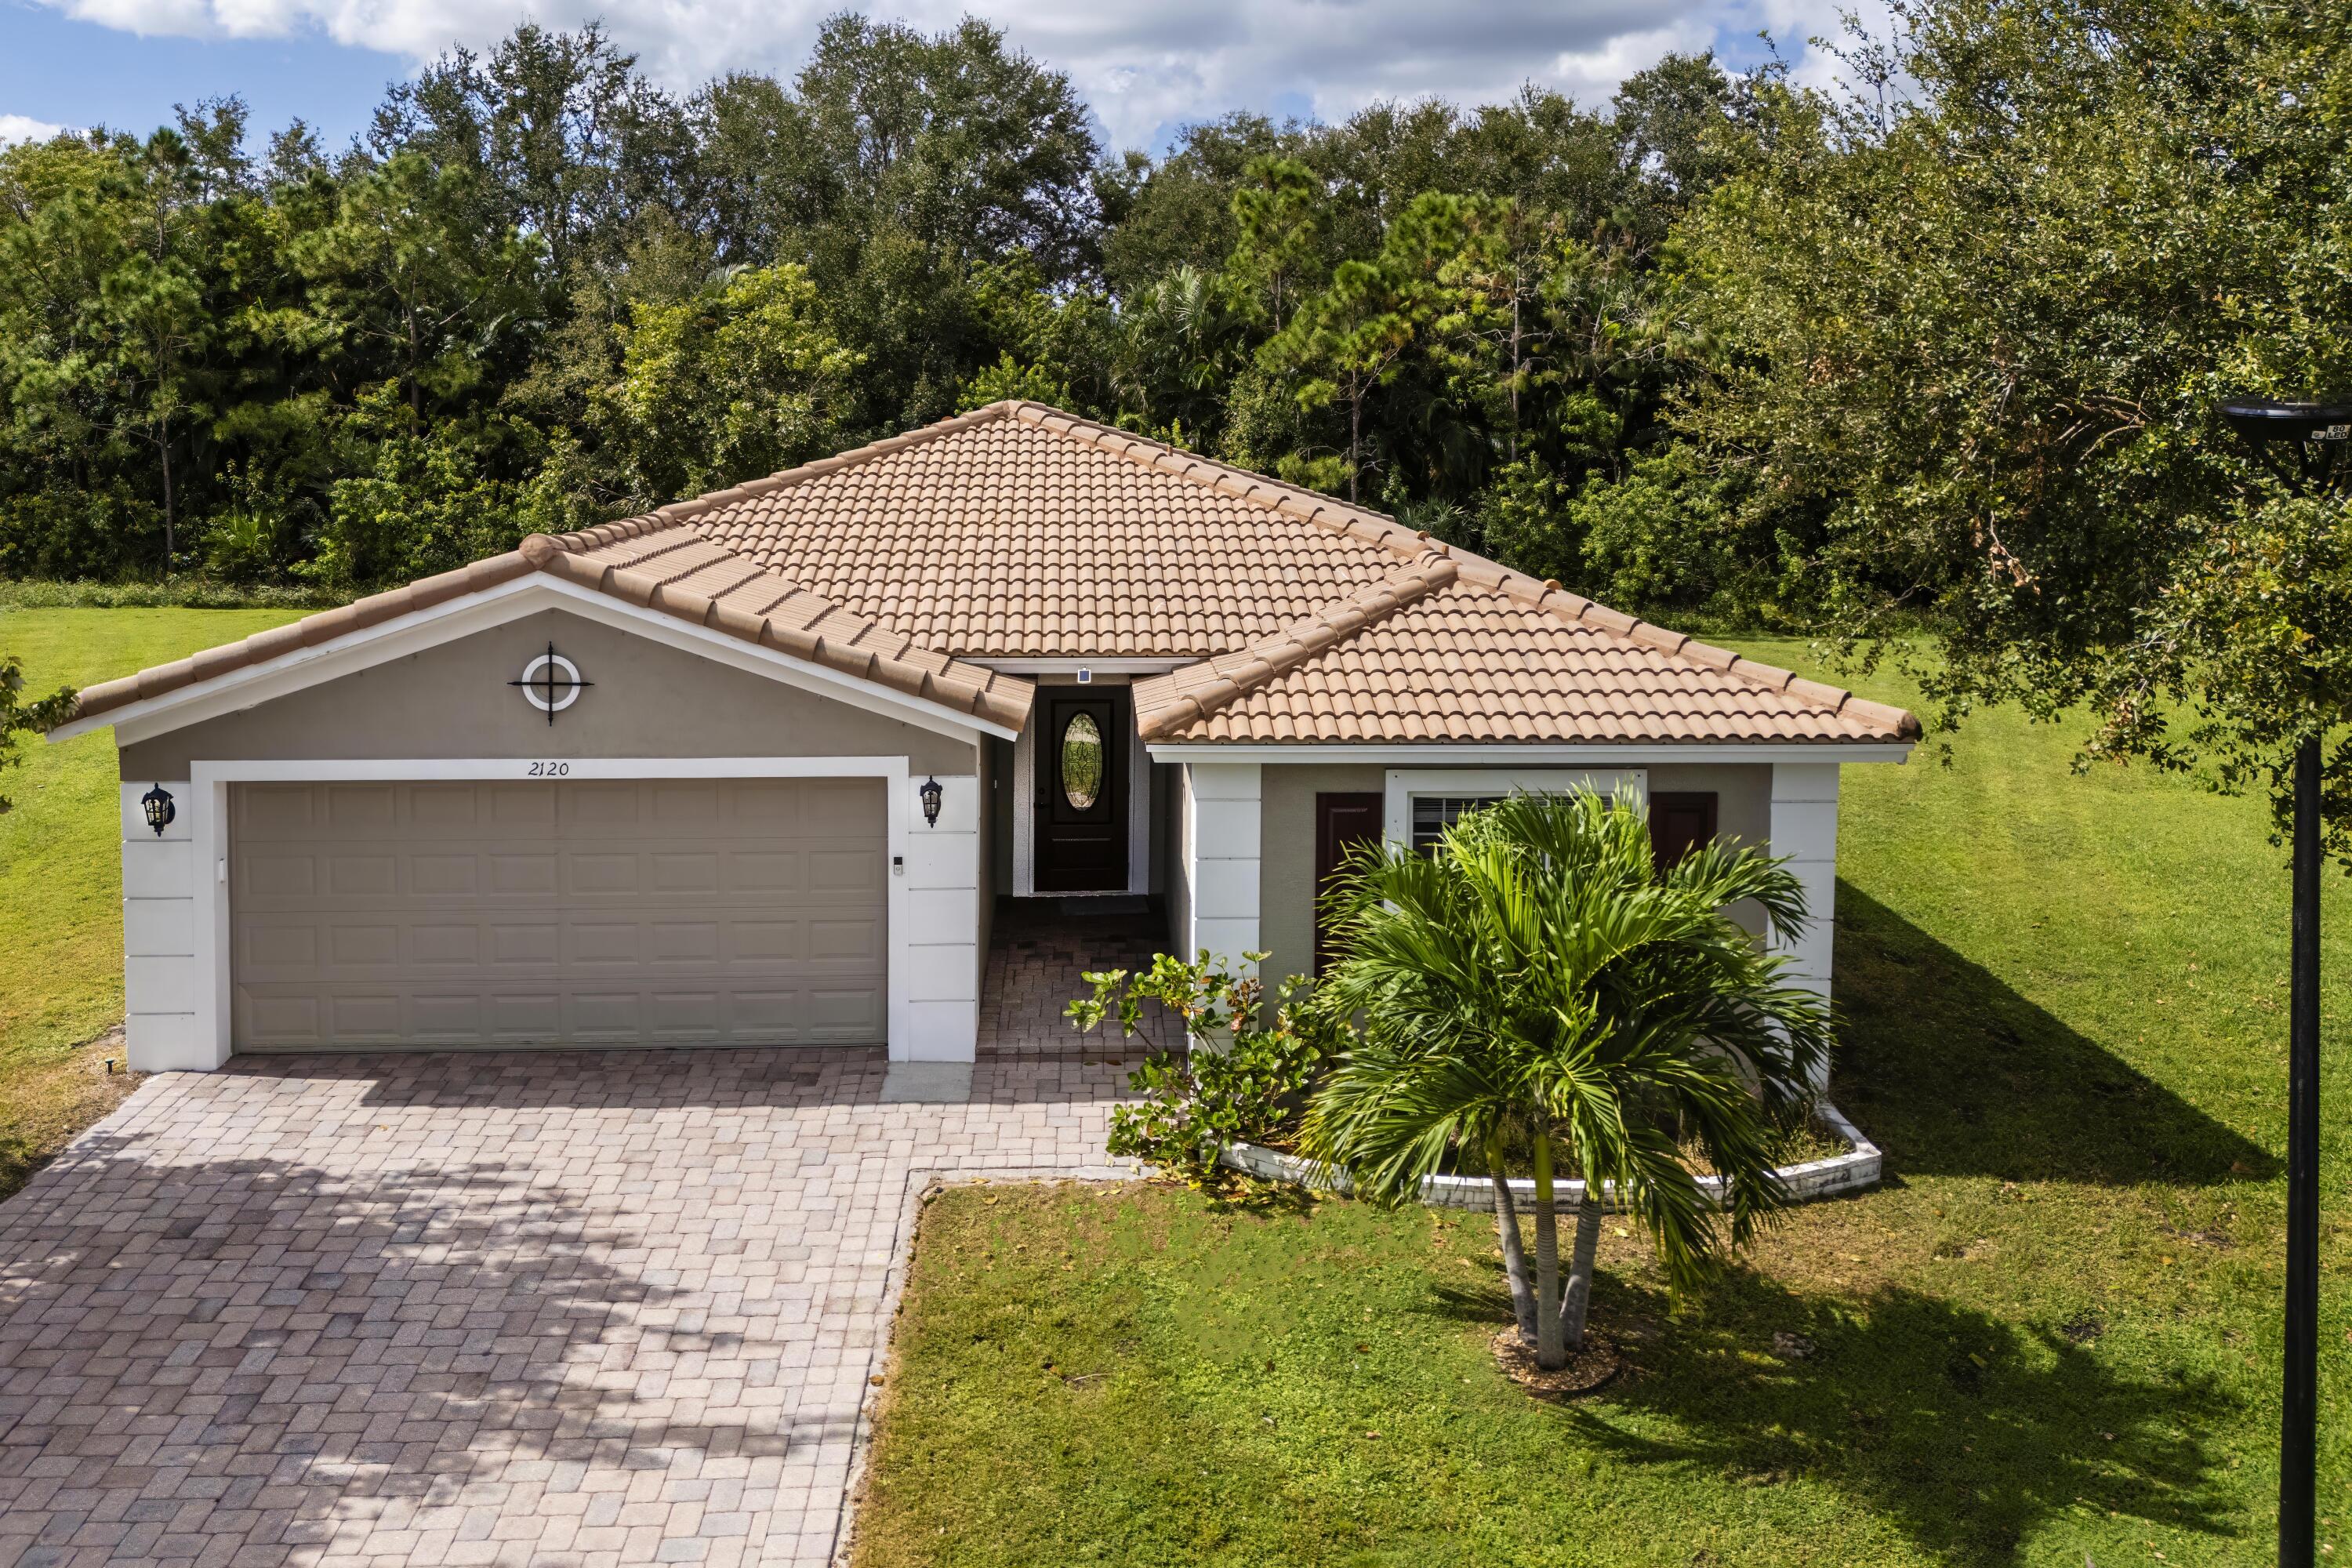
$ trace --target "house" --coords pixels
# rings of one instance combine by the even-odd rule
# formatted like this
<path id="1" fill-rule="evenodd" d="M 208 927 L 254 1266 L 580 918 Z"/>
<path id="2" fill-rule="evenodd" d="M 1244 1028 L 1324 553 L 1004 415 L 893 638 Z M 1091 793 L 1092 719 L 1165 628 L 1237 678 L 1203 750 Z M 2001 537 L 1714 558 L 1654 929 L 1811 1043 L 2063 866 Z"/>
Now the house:
<path id="1" fill-rule="evenodd" d="M 1840 765 L 1905 758 L 1919 731 L 1911 715 L 1693 641 L 1458 551 L 1381 516 L 1030 403 L 1004 403 L 642 516 L 520 549 L 88 691 L 61 736 L 111 724 L 120 748 L 130 1058 L 138 1069 L 218 1068 L 234 1050 L 572 1044 L 886 1044 L 895 1061 L 970 1061 L 997 900 L 1142 895 L 1165 914 L 1172 950 L 1265 951 L 1275 974 L 1315 966 L 1318 877 L 1362 836 L 1421 841 L 1465 807 L 1515 790 L 1629 784 L 1645 793 L 1664 847 L 1725 833 L 1792 857 L 1818 919 L 1794 954 L 1798 973 L 1827 993 Z"/>

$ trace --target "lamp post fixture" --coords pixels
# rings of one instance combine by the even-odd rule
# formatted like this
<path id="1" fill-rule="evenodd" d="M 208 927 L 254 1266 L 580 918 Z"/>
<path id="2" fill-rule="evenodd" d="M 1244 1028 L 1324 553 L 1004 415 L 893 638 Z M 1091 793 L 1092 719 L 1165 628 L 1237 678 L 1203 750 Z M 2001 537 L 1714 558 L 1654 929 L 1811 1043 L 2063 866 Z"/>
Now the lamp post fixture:
<path id="1" fill-rule="evenodd" d="M 2322 739 L 2315 731 L 2299 742 L 2294 755 L 2286 1286 L 2278 1560 L 2283 1568 L 2307 1568 L 2315 1562 L 2319 1110 L 2319 880 L 2321 867 Z M 2288 403 L 2234 398 L 2221 405 L 2221 415 L 2289 490 L 2304 498 L 2338 494 L 2352 478 L 2352 403 Z"/>

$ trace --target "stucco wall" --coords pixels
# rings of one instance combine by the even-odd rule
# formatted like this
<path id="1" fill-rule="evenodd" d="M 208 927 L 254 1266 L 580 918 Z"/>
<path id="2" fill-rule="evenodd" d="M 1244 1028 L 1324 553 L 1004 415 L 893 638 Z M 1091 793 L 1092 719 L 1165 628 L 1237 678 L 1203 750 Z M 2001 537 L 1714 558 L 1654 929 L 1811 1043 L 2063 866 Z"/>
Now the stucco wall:
<path id="1" fill-rule="evenodd" d="M 1382 793 L 1388 768 L 1374 764 L 1267 764 L 1263 774 L 1262 888 L 1261 943 L 1270 952 L 1262 972 L 1271 979 L 1307 972 L 1313 957 L 1316 832 L 1314 796 L 1324 792 Z M 1661 793 L 1713 791 L 1718 797 L 1718 834 L 1751 845 L 1766 845 L 1769 837 L 1772 768 L 1768 764 L 1676 763 L 1644 765 L 1649 790 Z M 1753 911 L 1736 906 L 1732 913 L 1754 929 Z"/>
<path id="2" fill-rule="evenodd" d="M 1261 944 L 1269 953 L 1260 971 L 1270 982 L 1310 971 L 1313 957 L 1316 835 L 1315 795 L 1326 792 L 1381 793 L 1387 770 L 1377 764 L 1269 764 L 1262 774 Z"/>
<path id="3" fill-rule="evenodd" d="M 913 773 L 975 774 L 979 766 L 972 744 L 558 610 L 549 610 L 258 705 L 121 748 L 122 779 L 185 779 L 192 761 L 362 758 L 781 755 L 906 755 Z M 509 684 L 551 640 L 593 685 L 552 724 Z"/>

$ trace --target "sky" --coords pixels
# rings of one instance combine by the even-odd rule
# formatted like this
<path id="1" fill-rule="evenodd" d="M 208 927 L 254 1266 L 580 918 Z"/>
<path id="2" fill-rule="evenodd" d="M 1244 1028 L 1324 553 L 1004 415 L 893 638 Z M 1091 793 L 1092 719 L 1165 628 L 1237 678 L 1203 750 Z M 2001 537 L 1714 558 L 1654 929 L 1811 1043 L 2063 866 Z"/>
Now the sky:
<path id="1" fill-rule="evenodd" d="M 1532 80 L 1599 106 L 1621 79 L 1670 51 L 1713 47 L 1735 68 L 1761 58 L 1759 30 L 1769 30 L 1801 79 L 1826 80 L 1832 65 L 1805 41 L 1836 30 L 1836 0 L 887 0 L 856 8 L 935 32 L 972 13 L 1003 26 L 1014 44 L 1073 77 L 1113 147 L 1162 150 L 1180 126 L 1237 109 L 1337 119 L 1375 100 L 1438 97 L 1467 104 L 1502 100 Z M 337 146 L 362 128 L 385 86 L 456 45 L 487 46 L 525 19 L 566 28 L 596 18 L 656 81 L 687 90 L 724 71 L 751 68 L 787 76 L 801 64 L 820 23 L 845 0 L 0 0 L 0 142 L 94 123 L 142 132 L 168 120 L 174 104 L 239 93 L 264 132 L 300 116 Z"/>

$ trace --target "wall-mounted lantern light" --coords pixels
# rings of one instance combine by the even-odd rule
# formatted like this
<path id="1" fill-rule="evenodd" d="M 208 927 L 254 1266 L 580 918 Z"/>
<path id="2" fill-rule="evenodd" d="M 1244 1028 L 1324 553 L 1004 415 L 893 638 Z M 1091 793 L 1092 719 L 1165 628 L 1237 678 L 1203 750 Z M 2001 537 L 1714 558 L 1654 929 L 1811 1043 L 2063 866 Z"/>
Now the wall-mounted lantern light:
<path id="1" fill-rule="evenodd" d="M 941 809 L 943 787 L 935 777 L 930 777 L 919 789 L 923 813 L 927 825 L 935 827 Z"/>
<path id="2" fill-rule="evenodd" d="M 159 837 L 174 819 L 176 813 L 173 796 L 158 784 L 141 798 L 145 821 Z"/>

